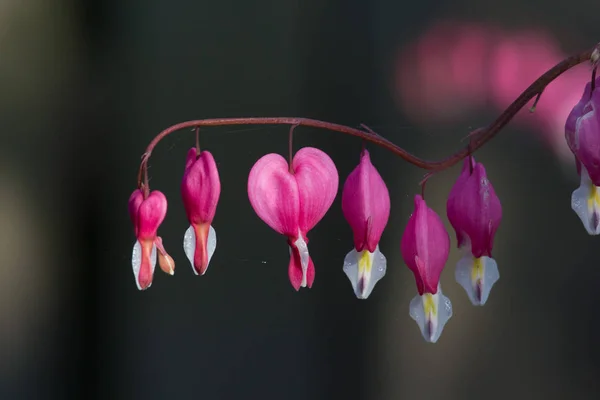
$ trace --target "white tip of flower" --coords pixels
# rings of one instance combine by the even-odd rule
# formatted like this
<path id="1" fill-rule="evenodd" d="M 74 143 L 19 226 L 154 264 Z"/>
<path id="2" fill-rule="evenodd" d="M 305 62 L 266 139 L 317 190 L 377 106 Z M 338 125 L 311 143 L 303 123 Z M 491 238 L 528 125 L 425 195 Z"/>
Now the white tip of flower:
<path id="1" fill-rule="evenodd" d="M 184 238 L 183 244 L 184 252 L 190 263 L 193 271 L 196 276 L 198 273 L 194 267 L 194 258 L 196 247 L 196 238 L 195 231 L 192 225 L 185 231 Z M 208 261 L 207 268 L 214 253 L 216 249 L 217 242 L 216 232 L 212 226 L 209 226 L 209 231 L 207 241 L 207 251 Z"/>
<path id="2" fill-rule="evenodd" d="M 215 229 L 210 224 L 208 237 L 207 242 L 208 260 L 209 264 L 212 257 L 215 252 L 217 244 L 217 238 Z"/>
<path id="3" fill-rule="evenodd" d="M 198 274 L 194 266 L 194 257 L 196 245 L 196 240 L 194 228 L 190 224 L 190 227 L 186 231 L 184 235 L 184 239 L 183 244 L 184 252 L 186 256 L 191 264 L 194 274 Z"/>
<path id="4" fill-rule="evenodd" d="M 571 200 L 571 204 L 572 208 L 579 217 L 589 235 L 596 235 L 600 234 L 600 188 L 595 186 L 591 180 L 585 167 L 581 166 L 581 180 L 580 187 L 573 192 Z"/>
<path id="5" fill-rule="evenodd" d="M 493 285 L 499 280 L 499 273 L 496 261 L 492 258 L 484 256 L 476 259 L 472 254 L 466 253 L 458 263 L 455 272 L 455 279 L 465 290 L 472 304 L 478 306 L 482 306 L 486 303 Z"/>
<path id="6" fill-rule="evenodd" d="M 366 250 L 358 252 L 354 249 L 347 254 L 344 260 L 344 264 L 343 269 L 350 281 L 357 299 L 367 299 L 373 290 L 375 285 L 386 274 L 386 259 L 377 246 L 373 254 Z"/>
<path id="7" fill-rule="evenodd" d="M 446 323 L 452 316 L 452 305 L 449 299 L 442 294 L 441 285 L 438 285 L 438 289 L 436 294 L 425 293 L 421 296 L 417 295 L 412 300 L 409 307 L 409 314 L 416 322 L 419 327 L 423 337 L 427 342 L 436 343 L 440 336 Z"/>
<path id="8" fill-rule="evenodd" d="M 143 290 L 139 282 L 139 276 L 141 268 L 142 260 L 142 248 L 140 243 L 137 239 L 133 247 L 132 256 L 132 267 L 136 285 L 139 290 Z M 150 273 L 151 277 L 154 273 L 157 257 L 157 252 L 156 245 L 153 244 L 150 256 L 150 266 L 151 268 Z M 146 289 L 150 287 L 151 283 L 146 287 Z"/>
<path id="9" fill-rule="evenodd" d="M 600 59 L 600 43 L 594 50 L 591 55 L 591 63 L 595 65 L 599 63 Z"/>
<path id="10" fill-rule="evenodd" d="M 307 272 L 310 258 L 308 249 L 307 244 L 303 239 L 300 233 L 298 239 L 294 243 L 299 252 L 300 258 L 301 263 L 302 275 L 301 287 L 307 287 Z M 291 253 L 291 248 L 290 251 Z"/>

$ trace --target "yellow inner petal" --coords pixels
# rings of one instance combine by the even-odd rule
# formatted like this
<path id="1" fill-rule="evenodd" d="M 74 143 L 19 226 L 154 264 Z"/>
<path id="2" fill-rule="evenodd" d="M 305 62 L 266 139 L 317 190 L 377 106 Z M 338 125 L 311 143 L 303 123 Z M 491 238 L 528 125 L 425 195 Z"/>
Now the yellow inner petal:
<path id="1" fill-rule="evenodd" d="M 430 315 L 435 316 L 437 315 L 437 310 L 433 297 L 433 295 L 429 293 L 425 293 L 423 296 L 423 303 L 424 311 L 426 318 Z"/>
<path id="2" fill-rule="evenodd" d="M 482 278 L 484 274 L 484 263 L 482 262 L 482 258 L 476 258 L 474 261 L 471 272 L 471 276 L 472 282 L 476 282 L 477 280 Z"/>
<path id="3" fill-rule="evenodd" d="M 367 250 L 363 250 L 359 259 L 358 266 L 358 272 L 359 276 L 363 276 L 365 273 L 369 273 L 371 272 L 372 264 L 372 260 L 371 253 Z"/>
<path id="4" fill-rule="evenodd" d="M 594 202 L 596 205 L 600 205 L 600 188 L 596 186 L 592 183 L 590 183 L 590 195 L 588 199 L 588 207 L 590 210 L 594 208 Z"/>

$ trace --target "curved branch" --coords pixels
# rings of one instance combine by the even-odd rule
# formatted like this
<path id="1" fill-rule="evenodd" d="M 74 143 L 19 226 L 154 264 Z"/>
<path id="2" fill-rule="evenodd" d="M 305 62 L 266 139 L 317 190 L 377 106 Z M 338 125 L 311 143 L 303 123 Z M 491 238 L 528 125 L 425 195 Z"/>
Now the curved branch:
<path id="1" fill-rule="evenodd" d="M 306 118 L 281 117 L 263 118 L 224 118 L 195 120 L 179 123 L 164 130 L 155 137 L 147 147 L 138 172 L 138 187 L 143 188 L 145 193 L 148 193 L 147 163 L 156 145 L 165 137 L 178 130 L 203 126 L 244 125 L 279 125 L 306 126 L 334 131 L 358 137 L 385 148 L 411 164 L 431 172 L 438 172 L 450 167 L 457 163 L 480 148 L 498 134 L 505 125 L 532 99 L 537 96 L 541 96 L 542 91 L 554 80 L 563 73 L 577 65 L 587 61 L 598 62 L 594 58 L 600 51 L 600 44 L 593 48 L 567 58 L 550 69 L 530 85 L 492 124 L 485 128 L 478 128 L 470 133 L 471 139 L 470 144 L 452 155 L 440 161 L 428 161 L 416 156 L 374 132 L 368 132 L 342 125 Z"/>

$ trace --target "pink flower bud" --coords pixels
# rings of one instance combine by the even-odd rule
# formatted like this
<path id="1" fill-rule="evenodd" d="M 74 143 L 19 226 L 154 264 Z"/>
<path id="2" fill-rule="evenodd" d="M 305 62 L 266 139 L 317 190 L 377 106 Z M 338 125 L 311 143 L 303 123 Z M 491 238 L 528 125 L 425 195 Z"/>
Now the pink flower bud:
<path id="1" fill-rule="evenodd" d="M 184 206 L 190 225 L 184 236 L 184 251 L 191 264 L 195 274 L 203 275 L 206 271 L 216 248 L 216 233 L 211 224 L 215 214 L 221 190 L 219 175 L 215 161 L 210 152 L 204 150 L 198 156 L 195 148 L 191 148 L 188 152 L 183 180 L 181 186 L 181 192 Z"/>
<path id="2" fill-rule="evenodd" d="M 565 138 L 578 163 L 583 163 L 589 175 L 596 186 L 600 186 L 600 155 L 598 151 L 600 139 L 600 135 L 598 127 L 600 116 L 596 110 L 600 105 L 600 94 L 595 90 L 593 96 L 591 89 L 591 82 L 585 86 L 583 95 L 578 103 L 574 106 L 565 123 Z M 596 79 L 596 86 L 600 85 L 600 77 Z"/>
<path id="3" fill-rule="evenodd" d="M 415 210 L 409 219 L 408 224 L 401 240 L 401 250 L 402 256 L 407 266 L 414 274 L 419 294 L 428 293 L 436 294 L 440 276 L 448 257 L 450 243 L 448 234 L 440 218 L 426 203 L 420 195 L 415 195 Z"/>
<path id="4" fill-rule="evenodd" d="M 257 214 L 264 222 L 278 233 L 287 236 L 290 249 L 289 277 L 293 287 L 297 290 L 301 287 L 311 287 L 314 280 L 314 265 L 308 251 L 306 235 L 324 216 L 332 204 L 338 189 L 338 173 L 333 161 L 323 152 L 315 148 L 307 147 L 298 151 L 292 161 L 292 173 L 286 160 L 278 154 L 268 154 L 259 159 L 251 169 L 248 180 L 248 192 L 250 203 Z"/>
<path id="5" fill-rule="evenodd" d="M 495 234 L 500 224 L 502 216 L 502 210 L 500 201 L 487 177 L 485 167 L 480 163 L 475 162 L 473 156 L 464 160 L 462 171 L 451 191 L 447 203 L 447 212 L 448 218 L 456 233 L 458 248 L 463 250 L 463 258 L 458 262 L 455 277 L 457 281 L 466 291 L 473 305 L 484 305 L 488 297 L 492 287 L 499 278 L 499 274 L 496 262 L 492 257 L 492 251 Z"/>
<path id="6" fill-rule="evenodd" d="M 152 283 L 153 275 L 156 263 L 156 255 L 157 245 L 160 246 L 161 257 L 166 257 L 170 258 L 162 246 L 162 241 L 157 235 L 157 229 L 164 219 L 167 211 L 167 201 L 165 195 L 158 191 L 154 191 L 145 199 L 142 191 L 138 189 L 131 194 L 129 201 L 129 211 L 131 220 L 133 224 L 137 240 L 134 245 L 132 257 L 132 264 L 134 275 L 138 289 L 143 290 L 147 289 Z"/>
<path id="7" fill-rule="evenodd" d="M 565 136 L 568 144 L 575 157 L 578 172 L 581 179 L 580 187 L 573 192 L 571 204 L 573 209 L 579 217 L 590 235 L 600 235 L 600 107 L 600 90 L 595 89 L 592 94 L 591 83 L 587 83 L 582 98 L 574 107 L 566 121 L 565 128 Z M 595 80 L 596 86 L 600 86 L 600 77 Z"/>
<path id="8" fill-rule="evenodd" d="M 452 317 L 452 306 L 450 300 L 442 294 L 439 279 L 448 257 L 450 242 L 449 236 L 439 216 L 427 206 L 425 200 L 419 195 L 415 195 L 415 210 L 409 219 L 408 224 L 401 240 L 401 252 L 404 261 L 414 275 L 419 295 L 410 302 L 409 312 L 411 316 L 417 323 L 425 340 L 434 343 L 438 340 L 446 323 Z"/>
<path id="9" fill-rule="evenodd" d="M 174 275 L 175 263 L 172 257 L 168 255 L 162 243 L 162 237 L 157 236 L 155 243 L 158 250 L 158 260 L 160 268 L 166 273 L 170 275 Z"/>
<path id="10" fill-rule="evenodd" d="M 390 199 L 388 190 L 385 183 L 371 162 L 367 149 L 362 151 L 359 165 L 351 172 L 344 185 L 342 196 L 342 209 L 345 217 L 352 229 L 354 236 L 354 249 L 348 253 L 344 261 L 344 270 L 349 279 L 358 298 L 365 299 L 369 296 L 377 282 L 385 275 L 386 267 L 386 258 L 379 250 L 379 242 L 389 218 L 390 208 Z"/>

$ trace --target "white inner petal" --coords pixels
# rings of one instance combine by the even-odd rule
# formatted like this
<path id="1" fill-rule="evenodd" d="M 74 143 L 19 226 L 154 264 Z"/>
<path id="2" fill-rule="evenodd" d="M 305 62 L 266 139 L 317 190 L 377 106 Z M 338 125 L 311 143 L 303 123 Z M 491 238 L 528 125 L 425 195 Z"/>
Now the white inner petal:
<path id="1" fill-rule="evenodd" d="M 186 231 L 184 235 L 184 239 L 183 244 L 184 252 L 190 263 L 191 263 L 192 269 L 195 275 L 199 275 L 194 267 L 194 257 L 196 245 L 196 238 L 194 229 L 191 225 Z"/>
<path id="2" fill-rule="evenodd" d="M 436 294 L 425 293 L 421 296 L 418 295 L 413 298 L 409 306 L 409 314 L 416 322 L 424 338 L 427 342 L 434 343 L 439 339 L 446 323 L 452 316 L 452 305 L 449 299 L 442 294 L 441 285 L 438 285 L 438 289 Z"/>
<path id="3" fill-rule="evenodd" d="M 141 247 L 140 242 L 136 240 L 133 247 L 132 260 L 132 264 L 133 272 L 135 279 L 136 285 L 141 291 L 141 288 L 138 282 L 139 273 L 141 264 Z"/>
<path id="4" fill-rule="evenodd" d="M 493 285 L 499 280 L 499 273 L 496 261 L 492 258 L 484 256 L 477 260 L 473 256 L 470 252 L 466 252 L 458 263 L 455 272 L 455 279 L 465 290 L 472 304 L 478 306 L 482 306 L 486 303 Z"/>
<path id="5" fill-rule="evenodd" d="M 208 270 L 208 264 L 209 266 L 212 257 L 216 249 L 217 243 L 217 239 L 216 232 L 212 226 L 213 225 L 210 225 L 209 230 L 207 241 L 208 261 L 207 268 Z"/>
<path id="6" fill-rule="evenodd" d="M 582 222 L 589 235 L 596 235 L 600 234 L 600 188 L 595 186 L 592 182 L 585 167 L 582 164 L 581 169 L 581 178 L 580 187 L 573 192 L 571 200 L 571 206 Z"/>
<path id="7" fill-rule="evenodd" d="M 301 233 L 298 238 L 294 243 L 299 252 L 301 262 L 302 274 L 302 278 L 301 287 L 307 287 L 307 270 L 309 262 L 309 255 L 308 248 L 306 243 L 303 239 Z"/>
<path id="8" fill-rule="evenodd" d="M 377 246 L 374 253 L 371 253 L 366 250 L 358 252 L 354 249 L 347 254 L 344 260 L 344 265 L 343 269 L 351 283 L 355 294 L 360 299 L 367 299 L 373 290 L 376 283 L 385 275 L 386 269 L 386 259 Z"/>
<path id="9" fill-rule="evenodd" d="M 154 273 L 157 260 L 157 248 L 155 244 L 153 243 L 152 247 L 150 260 L 151 264 L 150 263 L 151 269 L 150 273 L 152 277 Z M 147 286 L 150 287 L 150 286 L 151 285 Z"/>
<path id="10" fill-rule="evenodd" d="M 136 240 L 133 247 L 132 258 L 132 267 L 136 285 L 139 290 L 143 290 L 139 284 L 139 275 L 141 267 L 142 255 L 142 250 L 141 245 L 138 240 Z M 150 275 L 153 276 L 155 268 L 157 257 L 157 249 L 155 244 L 153 244 L 150 257 L 150 265 L 151 269 L 150 271 Z M 150 284 L 148 288 L 152 285 Z"/>

